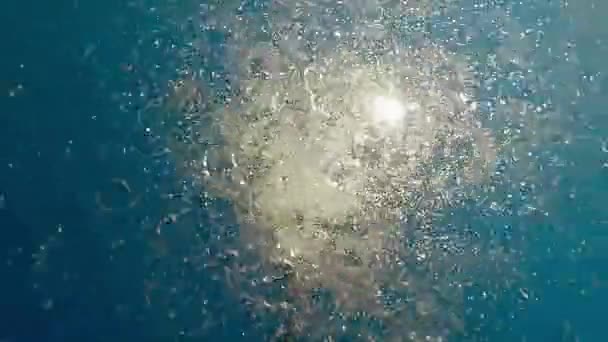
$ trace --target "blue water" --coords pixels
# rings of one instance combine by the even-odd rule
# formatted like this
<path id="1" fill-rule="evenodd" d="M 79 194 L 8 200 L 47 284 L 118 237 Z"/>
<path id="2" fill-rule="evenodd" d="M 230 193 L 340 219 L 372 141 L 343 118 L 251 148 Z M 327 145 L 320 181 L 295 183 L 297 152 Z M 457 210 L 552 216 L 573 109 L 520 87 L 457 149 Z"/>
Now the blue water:
<path id="1" fill-rule="evenodd" d="M 71 1 L 33 3 L 12 1 L 3 4 L 0 16 L 3 37 L 0 58 L 0 275 L 0 341 L 175 341 L 188 334 L 191 340 L 258 340 L 262 338 L 245 311 L 239 309 L 239 301 L 224 292 L 222 284 L 179 260 L 192 255 L 205 255 L 191 239 L 195 234 L 201 243 L 213 238 L 196 229 L 169 231 L 167 241 L 150 241 L 151 232 L 141 227 L 153 227 L 175 208 L 159 195 L 180 190 L 172 161 L 158 155 L 160 131 L 144 132 L 148 120 L 137 116 L 137 79 L 153 82 L 171 78 L 177 66 L 162 57 L 172 51 L 154 48 L 154 39 L 160 39 L 166 47 L 173 28 L 162 19 L 168 13 L 187 12 L 196 6 L 160 4 Z M 500 292 L 490 302 L 471 290 L 469 327 L 489 341 L 605 341 L 605 307 L 608 303 L 608 216 L 604 203 L 608 198 L 608 153 L 602 151 L 602 141 L 608 139 L 608 120 L 605 111 L 608 92 L 608 68 L 597 54 L 608 46 L 607 31 L 592 10 L 590 0 L 561 15 L 556 0 L 500 5 L 512 8 L 512 14 L 525 25 L 534 25 L 540 17 L 552 18 L 554 24 L 546 24 L 544 31 L 546 46 L 570 42 L 577 50 L 579 62 L 574 69 L 577 80 L 594 74 L 595 80 L 563 114 L 571 119 L 571 143 L 547 146 L 547 155 L 557 155 L 565 166 L 559 169 L 547 167 L 542 189 L 550 216 L 534 219 L 502 218 L 514 227 L 513 238 L 526 243 L 526 256 L 518 267 L 526 276 L 526 294 Z M 198 67 L 222 72 L 222 35 L 209 32 L 205 37 L 210 60 Z M 485 27 L 475 44 L 492 49 L 492 27 L 482 23 L 487 14 L 483 10 L 462 20 L 462 25 Z M 136 198 L 139 204 L 129 211 L 100 212 L 97 196 L 123 205 Z M 557 85 L 554 96 L 574 97 L 568 85 L 573 81 L 556 70 L 549 80 Z M 228 228 L 222 230 L 229 242 L 234 218 L 227 216 L 213 221 Z M 214 321 L 208 331 L 197 333 L 198 325 L 212 317 Z M 126 179 L 133 193 L 127 193 L 114 179 Z M 139 10 L 157 5 L 157 15 Z M 436 36 L 453 26 L 436 26 Z M 215 209 L 229 211 L 228 203 L 218 203 Z M 133 92 L 131 102 L 125 100 L 124 92 Z M 469 2 L 462 13 L 474 10 Z M 133 55 L 150 53 L 149 59 Z M 211 216 L 201 208 L 201 218 Z"/>

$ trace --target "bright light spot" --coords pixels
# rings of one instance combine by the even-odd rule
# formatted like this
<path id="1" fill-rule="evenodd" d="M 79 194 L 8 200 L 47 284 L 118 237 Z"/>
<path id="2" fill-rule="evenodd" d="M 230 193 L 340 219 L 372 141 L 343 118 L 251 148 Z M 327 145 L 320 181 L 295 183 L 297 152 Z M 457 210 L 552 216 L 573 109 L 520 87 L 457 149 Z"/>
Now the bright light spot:
<path id="1" fill-rule="evenodd" d="M 394 125 L 401 121 L 405 116 L 406 112 L 406 108 L 399 101 L 395 99 L 383 96 L 376 96 L 373 101 L 372 107 L 374 119 L 379 123 Z"/>

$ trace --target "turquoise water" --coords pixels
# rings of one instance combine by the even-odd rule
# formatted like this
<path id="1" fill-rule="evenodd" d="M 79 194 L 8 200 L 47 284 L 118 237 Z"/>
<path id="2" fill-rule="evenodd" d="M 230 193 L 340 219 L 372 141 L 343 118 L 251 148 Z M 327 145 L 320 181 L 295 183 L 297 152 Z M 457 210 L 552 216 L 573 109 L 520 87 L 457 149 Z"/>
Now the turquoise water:
<path id="1" fill-rule="evenodd" d="M 183 175 L 171 156 L 164 153 L 163 135 L 176 123 L 141 114 L 140 110 L 151 98 L 165 94 L 168 80 L 175 78 L 185 59 L 175 57 L 198 28 L 184 19 L 200 7 L 193 3 L 90 3 L 68 1 L 32 6 L 25 3 L 5 4 L 0 16 L 6 38 L 0 59 L 0 226 L 3 230 L 0 253 L 0 306 L 5 310 L 0 326 L 0 341 L 123 341 L 225 340 L 261 340 L 265 332 L 227 289 L 222 269 L 218 274 L 201 266 L 219 252 L 214 238 L 232 244 L 239 229 L 227 202 L 199 206 L 177 226 L 164 223 L 167 216 L 181 209 L 167 194 L 203 202 L 196 190 L 196 179 Z M 567 5 L 558 1 L 496 2 L 464 3 L 448 13 L 434 17 L 429 35 L 437 39 L 450 36 L 456 27 L 471 38 L 470 45 L 453 48 L 480 60 L 479 70 L 488 73 L 486 54 L 494 54 L 510 34 L 512 46 L 529 60 L 514 65 L 512 71 L 525 70 L 527 76 L 515 82 L 503 79 L 502 91 L 522 95 L 530 90 L 533 103 L 551 101 L 560 111 L 549 115 L 561 124 L 554 140 L 533 157 L 540 178 L 534 180 L 535 188 L 519 198 L 513 208 L 524 208 L 528 197 L 540 206 L 536 214 L 522 216 L 508 210 L 470 219 L 482 238 L 513 246 L 523 254 L 515 266 L 519 278 L 501 280 L 500 273 L 486 283 L 513 281 L 518 286 L 494 291 L 481 287 L 467 291 L 465 340 L 508 341 L 604 341 L 604 304 L 608 304 L 608 212 L 603 208 L 608 195 L 608 122 L 605 111 L 608 88 L 607 68 L 604 62 L 608 33 L 601 14 L 606 5 L 589 0 Z M 190 67 L 223 75 L 230 67 L 223 34 L 210 30 L 197 35 L 206 59 L 193 58 Z M 530 79 L 542 79 L 543 89 L 537 92 L 526 88 Z M 493 89 L 481 93 L 490 102 L 498 96 Z M 260 3 L 250 3 L 251 16 L 258 15 Z M 509 50 L 498 50 L 498 58 L 510 58 Z M 505 184 L 504 188 L 519 192 L 520 184 Z M 164 238 L 160 239 L 154 233 L 160 221 Z"/>

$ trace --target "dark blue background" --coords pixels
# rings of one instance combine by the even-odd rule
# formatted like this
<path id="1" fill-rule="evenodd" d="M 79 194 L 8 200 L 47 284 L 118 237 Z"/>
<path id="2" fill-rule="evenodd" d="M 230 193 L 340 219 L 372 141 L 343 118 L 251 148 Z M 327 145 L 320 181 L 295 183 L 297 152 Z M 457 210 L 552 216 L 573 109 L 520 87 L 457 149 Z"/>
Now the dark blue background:
<path id="1" fill-rule="evenodd" d="M 160 166 L 134 152 L 131 146 L 144 151 L 147 147 L 135 117 L 119 111 L 111 95 L 132 87 L 127 64 L 142 32 L 153 30 L 159 21 L 141 14 L 136 7 L 119 1 L 87 2 L 74 0 L 57 2 L 9 1 L 0 5 L 1 46 L 0 51 L 0 192 L 5 198 L 5 205 L 0 210 L 0 341 L 123 341 L 160 339 L 172 340 L 162 333 L 181 330 L 159 317 L 135 310 L 121 316 L 115 312 L 118 303 L 137 308 L 142 300 L 140 283 L 148 271 L 144 246 L 139 246 L 136 238 L 141 222 L 164 204 L 150 200 L 146 209 L 120 220 L 99 218 L 93 196 L 114 177 L 129 179 L 134 186 L 153 193 L 155 184 L 172 181 Z M 555 189 L 555 214 L 551 222 L 530 226 L 528 263 L 520 268 L 537 274 L 528 282 L 533 294 L 524 306 L 510 307 L 513 301 L 499 298 L 495 304 L 505 316 L 484 318 L 491 341 L 514 341 L 526 336 L 528 341 L 574 341 L 575 334 L 583 341 L 604 341 L 608 284 L 606 216 L 598 208 L 597 203 L 608 199 L 607 175 L 597 165 L 599 145 L 580 143 L 579 147 L 563 148 L 562 155 L 575 164 L 565 176 L 572 186 L 579 189 L 577 198 L 569 199 L 570 188 Z M 42 245 L 49 246 L 49 236 L 60 236 L 60 242 L 44 277 L 33 276 L 34 257 Z M 227 314 L 233 319 L 218 329 L 213 337 L 239 339 L 240 331 L 248 331 L 247 321 L 237 311 Z M 133 242 L 125 253 L 114 254 L 108 243 L 118 237 Z M 216 302 L 224 301 L 220 292 L 210 284 L 206 293 L 217 293 Z M 599 104 L 585 108 L 603 118 Z M 593 249 L 593 253 L 579 253 L 576 248 Z M 45 285 L 43 292 L 32 288 L 38 283 Z M 494 332 L 499 320 L 506 328 Z M 603 120 L 598 120 L 595 126 L 607 128 Z M 583 170 L 600 170 L 589 175 Z M 601 130 L 589 133 L 601 136 Z M 15 96 L 7 96 L 13 88 Z"/>

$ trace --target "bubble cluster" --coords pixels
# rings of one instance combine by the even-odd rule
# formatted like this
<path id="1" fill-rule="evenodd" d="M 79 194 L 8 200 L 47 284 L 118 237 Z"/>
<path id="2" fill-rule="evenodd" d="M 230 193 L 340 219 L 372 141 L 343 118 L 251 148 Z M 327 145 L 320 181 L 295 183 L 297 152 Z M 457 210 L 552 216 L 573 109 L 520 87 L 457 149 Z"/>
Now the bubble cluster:
<path id="1" fill-rule="evenodd" d="M 384 322 L 387 335 L 398 336 L 405 332 L 396 325 L 411 325 L 412 339 L 446 337 L 462 325 L 458 307 L 462 300 L 462 285 L 458 275 L 448 276 L 456 264 L 447 256 L 453 253 L 439 246 L 438 241 L 427 234 L 438 234 L 442 210 L 447 210 L 456 198 L 462 201 L 475 187 L 488 180 L 496 162 L 496 150 L 491 132 L 482 126 L 476 103 L 475 77 L 464 59 L 427 39 L 406 43 L 387 34 L 371 37 L 356 30 L 333 39 L 335 46 L 309 49 L 302 45 L 284 45 L 280 41 L 293 30 L 293 26 L 282 31 L 270 42 L 237 47 L 242 58 L 237 61 L 238 86 L 228 102 L 209 107 L 214 129 L 203 128 L 217 144 L 201 151 L 200 161 L 192 164 L 192 172 L 199 175 L 206 189 L 217 196 L 232 200 L 241 225 L 240 232 L 241 245 L 250 247 L 263 265 L 261 269 L 284 281 L 289 293 L 296 293 L 284 308 L 286 317 L 301 322 L 299 327 L 290 327 L 290 333 L 305 334 L 320 323 L 313 319 L 318 315 L 332 317 L 341 313 L 353 319 L 363 312 L 368 319 Z M 325 290 L 335 302 L 331 311 L 309 301 L 318 290 Z M 400 299 L 390 305 L 386 303 L 391 292 Z M 270 305 L 277 300 L 270 297 L 264 300 Z M 360 28 L 355 21 L 350 18 L 351 27 Z M 406 292 L 412 299 L 403 301 Z"/>
<path id="2" fill-rule="evenodd" d="M 514 297 L 527 300 L 533 296 L 508 278 L 514 278 L 522 255 L 507 217 L 543 214 L 535 202 L 539 154 L 555 126 L 546 124 L 554 106 L 541 98 L 542 80 L 535 80 L 531 68 L 533 55 L 523 39 L 506 42 L 495 54 L 472 53 L 459 47 L 481 37 L 470 27 L 450 31 L 449 37 L 432 37 L 429 26 L 441 19 L 454 24 L 448 13 L 458 13 L 451 1 L 277 1 L 205 3 L 177 31 L 190 33 L 189 25 L 211 34 L 205 39 L 196 37 L 175 52 L 171 65 L 177 65 L 163 97 L 140 113 L 162 146 L 154 157 L 174 163 L 179 188 L 170 199 L 180 201 L 150 229 L 162 258 L 170 258 L 170 241 L 188 244 L 181 267 L 192 265 L 194 274 L 209 273 L 212 280 L 225 285 L 224 292 L 238 301 L 266 338 L 361 338 L 424 341 L 439 341 L 466 333 L 473 298 L 497 298 L 505 288 L 515 287 Z M 481 296 L 468 295 L 478 286 L 484 288 Z M 211 47 L 223 50 L 221 59 Z M 221 66 L 211 66 L 211 55 Z M 491 235 L 502 230 L 504 239 Z M 170 320 L 180 316 L 171 309 Z"/>

